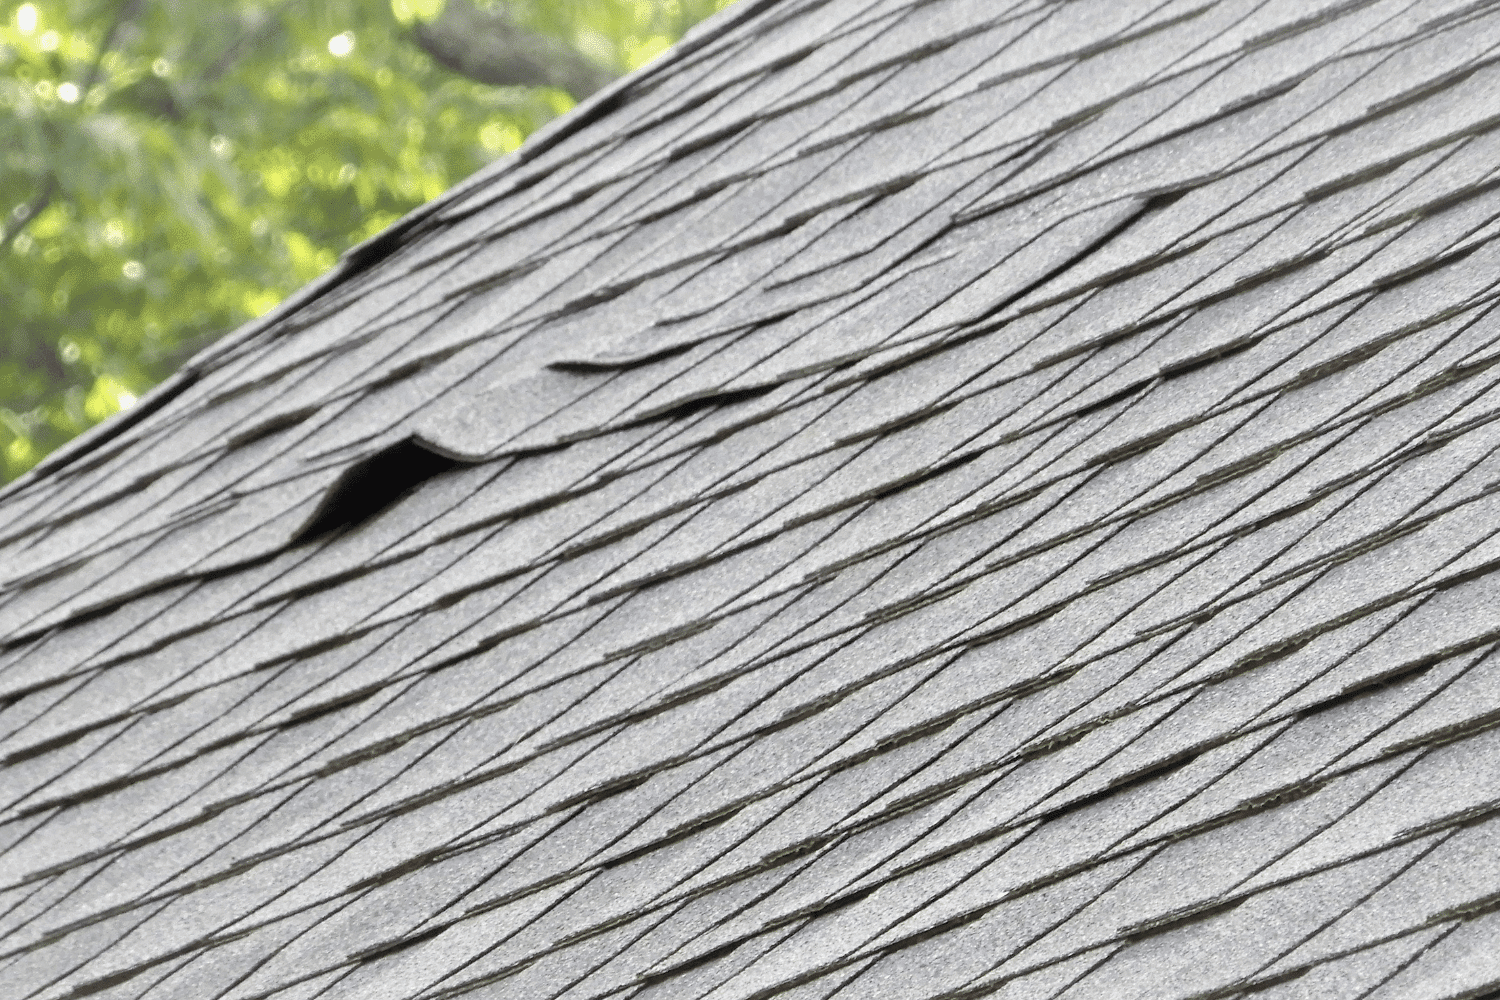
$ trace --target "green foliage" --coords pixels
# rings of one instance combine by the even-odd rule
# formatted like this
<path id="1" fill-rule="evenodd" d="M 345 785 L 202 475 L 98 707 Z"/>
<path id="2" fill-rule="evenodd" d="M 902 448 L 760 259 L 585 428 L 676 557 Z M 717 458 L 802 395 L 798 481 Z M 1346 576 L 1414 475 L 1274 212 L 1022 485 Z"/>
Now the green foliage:
<path id="1" fill-rule="evenodd" d="M 558 90 L 487 87 L 441 69 L 414 43 L 411 25 L 440 16 L 444 0 L 43 0 L 0 2 L 0 479 L 12 479 L 62 442 L 127 405 L 212 339 L 265 310 L 333 264 L 337 255 L 521 142 L 525 135 L 574 103 Z M 619 72 L 655 58 L 681 32 L 728 0 L 515 0 L 508 7 L 518 22 L 569 42 L 587 58 Z"/>

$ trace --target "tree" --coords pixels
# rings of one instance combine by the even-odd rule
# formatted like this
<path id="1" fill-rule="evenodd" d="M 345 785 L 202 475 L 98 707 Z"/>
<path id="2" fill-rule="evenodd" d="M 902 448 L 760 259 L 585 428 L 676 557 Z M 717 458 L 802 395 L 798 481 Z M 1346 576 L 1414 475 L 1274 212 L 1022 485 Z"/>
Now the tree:
<path id="1" fill-rule="evenodd" d="M 513 0 L 509 3 L 425 0 L 35 0 L 0 6 L 0 296 L 0 479 L 13 478 L 67 439 L 131 403 L 195 351 L 329 268 L 340 253 L 521 142 L 525 135 L 615 76 L 653 59 L 696 20 L 727 4 L 727 0 Z"/>

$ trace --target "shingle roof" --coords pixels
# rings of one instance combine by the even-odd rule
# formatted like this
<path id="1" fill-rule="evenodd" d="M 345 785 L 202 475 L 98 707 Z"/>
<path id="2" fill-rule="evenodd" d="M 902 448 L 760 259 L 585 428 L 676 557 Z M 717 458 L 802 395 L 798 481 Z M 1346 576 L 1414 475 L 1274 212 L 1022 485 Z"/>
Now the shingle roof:
<path id="1" fill-rule="evenodd" d="M 1464 0 L 925 0 L 748 0 L 665 59 L 365 248 L 300 298 L 196 359 L 165 389 L 0 496 L 0 978 L 6 998 L 432 1000 L 451 996 L 653 1000 L 1295 997 L 1446 1000 L 1500 986 L 1500 701 L 1493 647 L 1500 634 L 1500 269 L 1500 5 Z"/>

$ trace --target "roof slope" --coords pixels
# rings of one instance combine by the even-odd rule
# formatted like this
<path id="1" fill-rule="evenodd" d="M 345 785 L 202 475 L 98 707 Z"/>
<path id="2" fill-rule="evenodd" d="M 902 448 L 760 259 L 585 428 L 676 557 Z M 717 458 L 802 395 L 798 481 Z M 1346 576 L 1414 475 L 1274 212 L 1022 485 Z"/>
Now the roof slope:
<path id="1" fill-rule="evenodd" d="M 1500 684 L 1496 684 L 1500 563 L 1500 5 L 1466 0 L 926 0 L 786 0 L 745 10 L 349 260 L 329 282 L 200 358 L 147 405 L 0 497 L 0 992 L 15 998 L 712 998 L 940 998 L 1476 997 L 1500 981 Z"/>

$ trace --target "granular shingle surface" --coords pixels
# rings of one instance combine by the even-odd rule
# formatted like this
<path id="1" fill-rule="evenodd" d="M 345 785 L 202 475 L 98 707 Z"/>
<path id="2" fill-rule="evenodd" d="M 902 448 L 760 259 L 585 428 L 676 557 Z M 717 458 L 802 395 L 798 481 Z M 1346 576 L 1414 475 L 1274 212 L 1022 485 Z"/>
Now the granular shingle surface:
<path id="1" fill-rule="evenodd" d="M 341 262 L 329 277 L 198 357 L 133 411 L 69 447 L 0 495 L 0 989 L 14 1000 L 443 1000 L 455 996 L 598 1000 L 1480 998 L 1500 989 L 1500 238 L 1500 5 L 1447 0 L 743 0 L 669 53 Z"/>

